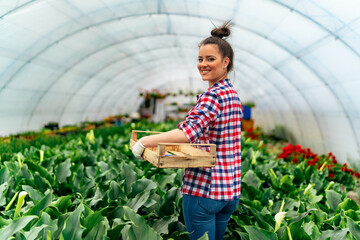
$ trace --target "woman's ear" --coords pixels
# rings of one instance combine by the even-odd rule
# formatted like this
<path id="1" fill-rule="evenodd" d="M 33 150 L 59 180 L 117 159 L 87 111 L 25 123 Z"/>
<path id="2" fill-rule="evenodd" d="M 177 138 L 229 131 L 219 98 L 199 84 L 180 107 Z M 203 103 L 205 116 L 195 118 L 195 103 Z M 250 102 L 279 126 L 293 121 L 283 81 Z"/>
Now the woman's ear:
<path id="1" fill-rule="evenodd" d="M 226 69 L 230 62 L 230 59 L 227 57 L 225 57 L 224 60 L 224 67 L 222 68 Z"/>

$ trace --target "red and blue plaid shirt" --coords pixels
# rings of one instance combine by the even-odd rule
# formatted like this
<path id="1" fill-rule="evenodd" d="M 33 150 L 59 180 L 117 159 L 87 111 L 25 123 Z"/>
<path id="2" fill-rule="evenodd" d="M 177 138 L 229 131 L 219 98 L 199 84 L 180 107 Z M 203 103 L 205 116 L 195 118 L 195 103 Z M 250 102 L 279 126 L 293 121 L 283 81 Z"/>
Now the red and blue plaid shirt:
<path id="1" fill-rule="evenodd" d="M 187 168 L 185 171 L 181 192 L 186 194 L 218 200 L 231 200 L 240 198 L 241 186 L 241 118 L 242 110 L 239 97 L 227 78 L 218 82 L 201 94 L 198 98 L 196 104 L 188 113 L 185 121 L 181 122 L 178 126 L 185 134 L 191 143 L 212 144 L 216 144 L 216 167 L 192 168 Z"/>

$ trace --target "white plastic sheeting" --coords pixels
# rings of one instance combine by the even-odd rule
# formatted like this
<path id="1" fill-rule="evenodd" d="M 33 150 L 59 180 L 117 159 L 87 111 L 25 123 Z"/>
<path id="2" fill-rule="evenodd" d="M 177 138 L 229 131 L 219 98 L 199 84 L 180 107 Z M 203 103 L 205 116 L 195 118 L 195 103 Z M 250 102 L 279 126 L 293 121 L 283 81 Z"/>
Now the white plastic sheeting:
<path id="1" fill-rule="evenodd" d="M 196 90 L 206 88 L 206 84 L 202 82 L 196 70 L 197 47 L 199 42 L 208 35 L 214 24 L 218 25 L 231 18 L 233 25 L 233 33 L 229 40 L 235 49 L 235 70 L 230 76 L 243 101 L 252 100 L 256 101 L 255 116 L 256 124 L 269 131 L 277 125 L 285 126 L 294 136 L 297 142 L 320 153 L 331 151 L 343 162 L 359 160 L 360 132 L 360 98 L 358 94 L 360 87 L 360 3 L 356 0 L 337 1 L 333 0 L 200 0 L 196 1 L 170 0 L 19 0 L 15 1 L 1 0 L 0 5 L 0 135 L 41 128 L 46 122 L 57 121 L 62 125 L 88 120 L 99 120 L 109 115 L 135 111 L 139 104 L 138 90 L 155 88 L 164 89 L 182 89 Z"/>

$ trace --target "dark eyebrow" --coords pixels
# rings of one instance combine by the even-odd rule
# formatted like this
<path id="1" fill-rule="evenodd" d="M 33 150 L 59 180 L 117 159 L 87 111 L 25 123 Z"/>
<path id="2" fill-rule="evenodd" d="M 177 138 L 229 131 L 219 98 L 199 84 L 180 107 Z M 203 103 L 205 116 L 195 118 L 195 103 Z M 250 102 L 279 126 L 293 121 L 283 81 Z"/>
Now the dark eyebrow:
<path id="1" fill-rule="evenodd" d="M 211 57 L 215 57 L 215 55 L 209 55 L 204 57 L 208 58 Z M 202 56 L 198 56 L 198 58 L 202 58 Z"/>

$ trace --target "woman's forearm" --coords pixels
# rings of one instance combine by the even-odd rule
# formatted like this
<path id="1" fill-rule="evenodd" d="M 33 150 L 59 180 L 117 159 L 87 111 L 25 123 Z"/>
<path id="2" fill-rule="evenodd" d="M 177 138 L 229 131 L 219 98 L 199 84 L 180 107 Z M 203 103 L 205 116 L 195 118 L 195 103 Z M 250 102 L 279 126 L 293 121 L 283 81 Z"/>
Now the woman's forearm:
<path id="1" fill-rule="evenodd" d="M 146 136 L 140 139 L 143 146 L 146 147 L 153 147 L 157 146 L 158 143 L 189 143 L 189 141 L 183 131 L 179 129 L 175 129 L 170 131 L 155 135 Z"/>

